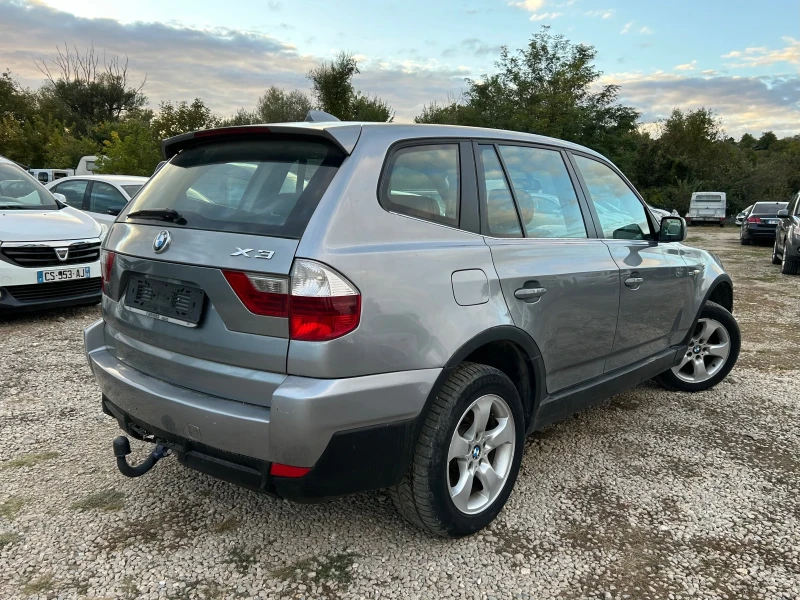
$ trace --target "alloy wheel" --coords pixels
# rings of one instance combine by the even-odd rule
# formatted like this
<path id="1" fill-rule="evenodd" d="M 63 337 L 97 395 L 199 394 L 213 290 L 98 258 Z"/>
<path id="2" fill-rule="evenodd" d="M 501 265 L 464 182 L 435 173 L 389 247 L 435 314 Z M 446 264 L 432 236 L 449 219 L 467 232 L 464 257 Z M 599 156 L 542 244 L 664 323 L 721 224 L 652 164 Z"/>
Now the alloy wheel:
<path id="1" fill-rule="evenodd" d="M 504 399 L 497 395 L 489 394 L 480 397 L 469 406 L 459 420 L 450 442 L 447 461 L 448 490 L 454 505 L 461 512 L 468 515 L 480 513 L 491 505 L 499 495 L 509 478 L 513 461 L 516 438 L 514 418 L 510 408 Z"/>
<path id="2" fill-rule="evenodd" d="M 672 368 L 672 372 L 681 380 L 690 383 L 700 383 L 712 378 L 720 371 L 727 361 L 731 348 L 730 336 L 726 328 L 718 321 L 708 318 L 702 318 L 698 322 L 689 344 L 680 364 Z"/>

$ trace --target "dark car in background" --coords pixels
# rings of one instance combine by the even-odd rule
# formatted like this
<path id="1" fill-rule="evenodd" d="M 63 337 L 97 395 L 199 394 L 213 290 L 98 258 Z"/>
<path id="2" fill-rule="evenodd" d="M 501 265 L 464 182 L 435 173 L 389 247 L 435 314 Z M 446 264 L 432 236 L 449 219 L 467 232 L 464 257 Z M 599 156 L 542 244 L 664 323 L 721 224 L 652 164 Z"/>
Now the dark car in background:
<path id="1" fill-rule="evenodd" d="M 740 233 L 740 241 L 742 245 L 747 245 L 753 242 L 773 242 L 775 239 L 776 229 L 781 220 L 778 214 L 781 210 L 786 210 L 788 202 L 757 202 L 753 206 L 741 228 Z"/>
<path id="2" fill-rule="evenodd" d="M 778 212 L 779 222 L 776 229 L 775 241 L 773 249 L 772 263 L 781 265 L 781 274 L 800 274 L 800 192 L 798 192 L 789 203 L 787 208 Z"/>

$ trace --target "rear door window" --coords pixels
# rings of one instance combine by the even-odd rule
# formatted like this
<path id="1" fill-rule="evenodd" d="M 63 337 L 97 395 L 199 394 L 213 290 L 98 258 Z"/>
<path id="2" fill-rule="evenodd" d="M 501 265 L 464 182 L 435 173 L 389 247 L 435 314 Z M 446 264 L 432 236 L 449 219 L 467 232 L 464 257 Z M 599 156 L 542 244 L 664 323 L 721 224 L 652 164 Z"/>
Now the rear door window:
<path id="1" fill-rule="evenodd" d="M 73 208 L 82 209 L 85 194 L 88 183 L 88 180 L 71 180 L 60 183 L 53 188 L 54 192 L 59 193 L 65 196 L 67 204 Z"/>
<path id="2" fill-rule="evenodd" d="M 159 170 L 145 188 L 132 200 L 128 214 L 141 210 L 169 208 L 182 215 L 176 226 L 187 228 L 268 235 L 299 239 L 324 192 L 344 159 L 344 153 L 326 141 L 276 136 L 265 140 L 244 139 L 204 144 L 181 152 Z"/>
<path id="3" fill-rule="evenodd" d="M 459 144 L 434 144 L 407 147 L 397 150 L 391 157 L 384 177 L 381 198 L 382 205 L 388 210 L 427 220 L 452 226 L 459 226 L 460 183 L 459 178 Z"/>
<path id="4" fill-rule="evenodd" d="M 486 210 L 486 220 L 485 224 L 488 235 L 495 237 L 522 237 L 523 233 L 518 214 L 510 189 L 494 146 L 488 145 L 480 145 L 480 162 L 482 166 L 482 176 L 480 180 L 483 188 Z"/>
<path id="5" fill-rule="evenodd" d="M 500 145 L 499 150 L 508 173 L 523 220 L 526 236 L 534 238 L 586 238 L 587 234 L 578 199 L 560 152 L 543 148 L 507 145 Z"/>
<path id="6" fill-rule="evenodd" d="M 103 214 L 110 214 L 109 210 L 119 211 L 124 207 L 127 201 L 120 191 L 113 186 L 104 182 L 98 181 L 94 181 L 90 192 L 89 205 L 88 211 Z"/>

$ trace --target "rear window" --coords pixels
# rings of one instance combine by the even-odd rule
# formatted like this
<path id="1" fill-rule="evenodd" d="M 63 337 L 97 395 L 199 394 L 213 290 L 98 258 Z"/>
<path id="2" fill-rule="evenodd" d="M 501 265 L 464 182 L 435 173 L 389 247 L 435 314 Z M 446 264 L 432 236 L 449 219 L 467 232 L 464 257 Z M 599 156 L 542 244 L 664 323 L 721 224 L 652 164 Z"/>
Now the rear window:
<path id="1" fill-rule="evenodd" d="M 182 220 L 176 225 L 184 228 L 267 235 L 299 239 L 317 205 L 344 158 L 343 153 L 332 145 L 322 140 L 276 138 L 267 140 L 244 140 L 205 144 L 182 151 L 155 174 L 150 182 L 132 202 L 128 214 L 141 210 L 172 209 L 180 213 Z"/>
<path id="2" fill-rule="evenodd" d="M 754 205 L 753 209 L 751 214 L 756 215 L 771 215 L 776 216 L 779 211 L 787 208 L 788 204 L 789 203 L 784 202 L 780 203 L 758 203 Z"/>
<path id="3" fill-rule="evenodd" d="M 695 197 L 695 201 L 700 202 L 721 202 L 722 198 L 720 195 L 705 194 L 701 195 L 698 195 Z"/>

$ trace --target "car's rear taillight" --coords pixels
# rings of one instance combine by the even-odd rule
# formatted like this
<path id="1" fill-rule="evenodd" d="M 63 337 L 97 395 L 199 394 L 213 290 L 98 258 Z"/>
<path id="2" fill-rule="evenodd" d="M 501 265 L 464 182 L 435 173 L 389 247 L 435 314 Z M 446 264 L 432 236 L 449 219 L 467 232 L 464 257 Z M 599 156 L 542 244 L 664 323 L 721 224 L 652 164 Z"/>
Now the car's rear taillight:
<path id="1" fill-rule="evenodd" d="M 359 291 L 343 276 L 331 268 L 311 260 L 297 259 L 294 263 L 290 279 L 283 277 L 233 271 L 223 271 L 224 276 L 247 309 L 256 315 L 289 318 L 289 339 L 301 341 L 326 341 L 338 338 L 356 329 L 360 321 L 361 299 Z"/>
<path id="2" fill-rule="evenodd" d="M 101 286 L 104 293 L 106 291 L 106 287 L 109 283 L 115 260 L 116 254 L 113 252 L 105 250 L 101 250 L 100 256 L 101 276 Z"/>
<path id="3" fill-rule="evenodd" d="M 328 341 L 342 336 L 356 329 L 359 323 L 361 307 L 361 296 L 357 289 L 341 275 L 332 269 L 314 261 L 299 259 L 294 262 L 291 278 L 290 324 L 290 339 L 305 341 Z"/>
<path id="4" fill-rule="evenodd" d="M 246 308 L 251 312 L 258 315 L 287 318 L 288 314 L 289 299 L 287 294 L 288 290 L 288 280 L 284 277 L 269 276 L 253 273 L 248 273 L 233 271 L 223 271 L 224 276 Z"/>
<path id="5" fill-rule="evenodd" d="M 747 218 L 747 222 L 750 223 L 760 223 L 762 222 L 760 218 L 755 216 L 752 216 Z"/>

